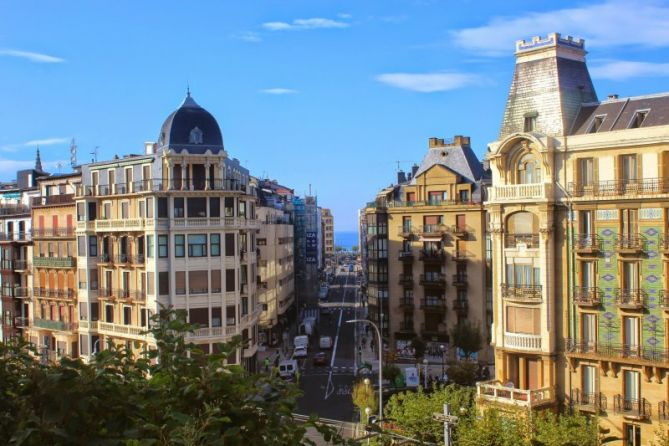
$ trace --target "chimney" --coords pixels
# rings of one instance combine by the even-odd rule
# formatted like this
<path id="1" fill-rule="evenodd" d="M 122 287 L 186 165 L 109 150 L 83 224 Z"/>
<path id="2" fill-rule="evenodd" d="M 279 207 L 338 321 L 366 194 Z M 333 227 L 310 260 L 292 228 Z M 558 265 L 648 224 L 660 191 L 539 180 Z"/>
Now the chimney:
<path id="1" fill-rule="evenodd" d="M 415 178 L 415 176 L 419 168 L 420 167 L 416 164 L 413 164 L 412 168 L 411 169 L 411 176 Z"/>
<path id="2" fill-rule="evenodd" d="M 437 147 L 438 145 L 438 138 L 434 137 L 430 137 L 432 138 L 429 138 L 429 148 Z"/>
<path id="3" fill-rule="evenodd" d="M 617 100 L 619 97 L 619 95 L 617 94 L 609 94 L 608 96 L 608 100 Z"/>
<path id="4" fill-rule="evenodd" d="M 145 149 L 145 154 L 154 154 L 155 152 L 155 143 L 153 142 L 148 141 L 144 143 Z"/>
<path id="5" fill-rule="evenodd" d="M 397 173 L 397 178 L 398 184 L 401 184 L 407 182 L 405 173 L 403 170 L 399 170 Z"/>

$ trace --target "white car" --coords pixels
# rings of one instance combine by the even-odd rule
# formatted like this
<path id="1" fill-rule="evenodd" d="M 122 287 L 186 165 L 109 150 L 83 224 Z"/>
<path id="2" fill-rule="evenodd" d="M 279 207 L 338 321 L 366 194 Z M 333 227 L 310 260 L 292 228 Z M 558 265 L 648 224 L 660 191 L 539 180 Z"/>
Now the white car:
<path id="1" fill-rule="evenodd" d="M 292 357 L 295 358 L 300 358 L 307 357 L 307 348 L 305 347 L 296 347 L 294 350 Z"/>

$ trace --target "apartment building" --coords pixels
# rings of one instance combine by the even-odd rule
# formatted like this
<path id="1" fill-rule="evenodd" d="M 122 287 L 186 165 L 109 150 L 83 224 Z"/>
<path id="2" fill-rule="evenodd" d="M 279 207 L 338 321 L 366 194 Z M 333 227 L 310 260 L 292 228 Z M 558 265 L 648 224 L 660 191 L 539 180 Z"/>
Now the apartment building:
<path id="1" fill-rule="evenodd" d="M 278 184 L 274 181 L 260 180 L 258 188 L 259 201 L 257 211 L 260 227 L 257 238 L 258 256 L 258 303 L 262 309 L 259 320 L 260 342 L 274 347 L 282 340 L 283 334 L 291 321 L 295 320 L 294 241 L 294 232 L 292 208 L 292 190 Z"/>
<path id="2" fill-rule="evenodd" d="M 29 339 L 45 360 L 55 361 L 62 356 L 77 357 L 79 353 L 78 342 L 77 275 L 75 224 L 75 207 L 74 194 L 81 181 L 81 175 L 77 173 L 62 175 L 53 175 L 37 179 L 39 196 L 32 198 L 32 226 L 33 246 L 32 269 L 32 298 L 30 302 Z"/>
<path id="3" fill-rule="evenodd" d="M 324 267 L 329 266 L 333 261 L 335 254 L 334 225 L 334 218 L 330 209 L 326 208 L 320 208 L 321 212 L 321 223 L 322 243 L 322 247 Z"/>
<path id="4" fill-rule="evenodd" d="M 189 338 L 206 352 L 216 352 L 219 342 L 230 341 L 235 334 L 241 336 L 244 346 L 229 362 L 242 364 L 250 370 L 255 369 L 259 310 L 256 300 L 256 232 L 259 227 L 256 217 L 256 189 L 251 186 L 248 171 L 226 153 L 220 128 L 215 118 L 196 103 L 189 93 L 179 108 L 167 117 L 160 131 L 157 143 L 145 143 L 145 153 L 81 166 L 82 183 L 76 194 L 80 336 L 81 354 L 87 356 L 111 343 L 144 350 L 153 341 L 144 333 L 161 305 L 187 311 L 189 321 L 200 326 Z"/>
<path id="5" fill-rule="evenodd" d="M 321 217 L 316 196 L 308 195 L 304 197 L 293 197 L 295 249 L 294 253 L 295 257 L 296 285 L 297 298 L 302 302 L 306 302 L 306 300 L 316 298 L 319 284 L 319 271 L 321 267 L 323 253 L 322 249 Z"/>
<path id="6" fill-rule="evenodd" d="M 487 174 L 471 148 L 469 137 L 455 136 L 451 141 L 430 137 L 428 150 L 419 166 L 415 165 L 408 175 L 402 171 L 398 172 L 397 184 L 381 190 L 364 211 L 365 247 L 366 294 L 369 306 L 369 317 L 380 324 L 390 349 L 398 359 L 413 359 L 411 345 L 412 340 L 420 336 L 426 343 L 428 356 L 442 357 L 442 345 L 453 359 L 459 353 L 453 348 L 449 349 L 449 331 L 462 321 L 469 321 L 480 328 L 486 338 L 491 317 L 486 304 L 485 215 L 482 201 Z M 485 362 L 489 360 L 489 350 L 485 346 L 476 358 Z"/>
<path id="7" fill-rule="evenodd" d="M 0 341 L 6 341 L 14 337 L 24 337 L 27 333 L 29 314 L 29 301 L 31 297 L 31 265 L 32 255 L 31 200 L 39 194 L 36 184 L 36 179 L 47 174 L 42 171 L 38 152 L 36 163 L 36 168 L 17 172 L 17 181 L 0 185 L 0 289 L 1 295 L 0 308 L 2 329 L 0 333 Z"/>

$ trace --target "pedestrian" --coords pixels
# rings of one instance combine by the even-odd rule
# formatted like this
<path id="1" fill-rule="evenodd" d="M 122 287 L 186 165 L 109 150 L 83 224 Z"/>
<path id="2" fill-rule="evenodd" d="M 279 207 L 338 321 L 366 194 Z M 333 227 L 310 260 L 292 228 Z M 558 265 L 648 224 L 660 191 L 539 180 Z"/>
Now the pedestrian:
<path id="1" fill-rule="evenodd" d="M 265 372 L 268 372 L 269 370 L 270 365 L 270 361 L 269 357 L 265 357 L 264 362 L 264 368 Z"/>

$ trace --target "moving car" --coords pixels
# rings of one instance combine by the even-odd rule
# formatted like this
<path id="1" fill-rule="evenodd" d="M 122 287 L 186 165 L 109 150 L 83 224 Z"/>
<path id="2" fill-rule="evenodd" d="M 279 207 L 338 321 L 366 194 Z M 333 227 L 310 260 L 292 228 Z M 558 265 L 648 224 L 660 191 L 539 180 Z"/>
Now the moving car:
<path id="1" fill-rule="evenodd" d="M 307 356 L 307 348 L 303 346 L 301 347 L 296 347 L 294 350 L 292 357 L 295 358 L 302 358 Z"/>
<path id="2" fill-rule="evenodd" d="M 321 336 L 319 340 L 319 347 L 322 349 L 328 349 L 332 348 L 333 342 L 332 337 L 328 336 Z"/>
<path id="3" fill-rule="evenodd" d="M 327 356 L 325 352 L 319 352 L 314 355 L 313 360 L 313 365 L 317 366 L 326 366 L 327 364 Z"/>

